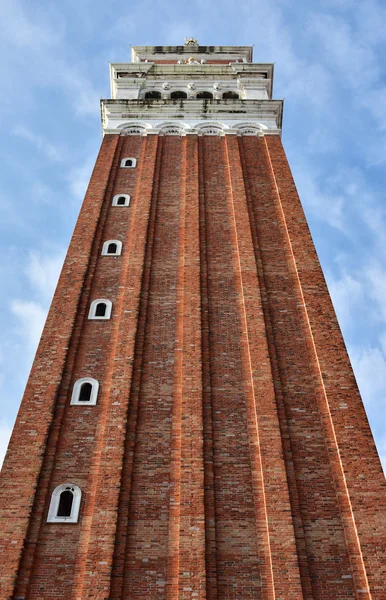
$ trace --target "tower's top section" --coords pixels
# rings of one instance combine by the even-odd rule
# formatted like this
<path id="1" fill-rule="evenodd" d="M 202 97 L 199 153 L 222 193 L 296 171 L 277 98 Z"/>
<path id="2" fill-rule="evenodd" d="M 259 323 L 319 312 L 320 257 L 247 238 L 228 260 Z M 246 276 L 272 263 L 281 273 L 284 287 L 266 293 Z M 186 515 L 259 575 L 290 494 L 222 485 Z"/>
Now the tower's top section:
<path id="1" fill-rule="evenodd" d="M 182 131 L 197 132 L 206 127 L 206 131 L 227 133 L 254 132 L 261 134 L 281 134 L 282 101 L 272 99 L 274 65 L 270 63 L 252 63 L 253 46 L 201 46 L 195 38 L 185 38 L 185 44 L 178 46 L 134 46 L 131 50 L 131 62 L 110 64 L 111 100 L 102 100 L 102 125 L 105 133 L 140 132 L 149 133 L 162 131 L 167 126 L 169 132 Z"/>
<path id="2" fill-rule="evenodd" d="M 183 64 L 188 65 L 207 64 L 228 65 L 231 63 L 252 63 L 253 46 L 202 46 L 193 38 L 187 38 L 184 46 L 133 46 L 131 52 L 132 63 L 151 62 L 155 64 Z"/>

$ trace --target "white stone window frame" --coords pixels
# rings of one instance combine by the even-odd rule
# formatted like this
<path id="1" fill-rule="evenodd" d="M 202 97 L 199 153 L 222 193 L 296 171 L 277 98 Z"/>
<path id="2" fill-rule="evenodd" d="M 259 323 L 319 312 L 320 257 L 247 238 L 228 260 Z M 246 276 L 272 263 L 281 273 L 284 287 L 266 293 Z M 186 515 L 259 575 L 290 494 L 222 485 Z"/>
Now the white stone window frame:
<path id="1" fill-rule="evenodd" d="M 51 498 L 47 519 L 47 523 L 77 523 L 78 521 L 82 493 L 80 487 L 72 483 L 65 483 L 56 487 L 52 493 Z M 57 515 L 61 494 L 68 489 L 69 487 L 73 493 L 73 499 L 70 516 L 66 517 Z"/>
<path id="2" fill-rule="evenodd" d="M 113 240 L 108 240 L 104 242 L 101 255 L 104 256 L 120 256 L 122 252 L 122 242 L 119 240 L 111 239 Z M 109 246 L 111 244 L 116 244 L 117 248 L 115 253 L 108 252 Z"/>
<path id="3" fill-rule="evenodd" d="M 80 405 L 85 406 L 96 405 L 97 401 L 98 394 L 99 388 L 99 382 L 93 378 L 86 377 L 77 380 L 74 384 L 72 394 L 70 405 Z M 91 393 L 90 400 L 86 401 L 81 401 L 79 400 L 81 388 L 84 383 L 89 383 L 92 385 L 92 389 Z"/>
<path id="4" fill-rule="evenodd" d="M 124 207 L 125 206 L 130 206 L 130 199 L 131 201 L 130 195 L 121 193 L 123 194 L 116 194 L 113 198 L 112 202 L 112 206 Z M 118 199 L 122 197 L 126 198 L 125 199 L 125 204 L 118 204 Z"/>
<path id="5" fill-rule="evenodd" d="M 90 320 L 109 320 L 111 317 L 112 307 L 112 303 L 110 300 L 101 298 L 102 299 L 97 299 L 92 301 L 90 306 L 88 318 Z M 103 316 L 96 316 L 96 310 L 99 303 L 103 303 L 106 304 L 106 308 L 105 315 Z"/>
<path id="6" fill-rule="evenodd" d="M 121 160 L 121 168 L 135 168 L 137 164 L 137 159 L 132 157 L 126 157 Z M 131 165 L 126 165 L 125 162 L 129 160 L 133 161 Z"/>

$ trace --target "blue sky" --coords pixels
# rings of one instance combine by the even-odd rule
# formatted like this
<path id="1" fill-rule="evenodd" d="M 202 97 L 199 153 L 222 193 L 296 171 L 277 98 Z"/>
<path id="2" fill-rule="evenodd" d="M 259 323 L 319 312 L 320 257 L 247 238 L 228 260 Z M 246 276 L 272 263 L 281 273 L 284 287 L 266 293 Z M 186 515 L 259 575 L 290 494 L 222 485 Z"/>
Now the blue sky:
<path id="1" fill-rule="evenodd" d="M 283 139 L 348 348 L 380 454 L 386 467 L 386 211 L 385 200 L 386 134 L 386 47 L 386 4 L 372 0 L 318 0 L 314 2 L 283 0 L 247 0 L 242 2 L 193 0 L 187 5 L 168 0 L 161 3 L 140 0 L 132 4 L 116 0 L 107 3 L 99 0 L 35 1 L 0 2 L 0 73 L 2 88 L 0 107 L 0 144 L 2 149 L 0 195 L 0 270 L 1 300 L 0 323 L 0 456 L 4 452 L 17 411 L 46 314 L 101 139 L 99 99 L 109 97 L 108 62 L 128 62 L 131 45 L 182 44 L 186 34 L 208 45 L 254 45 L 254 62 L 275 62 L 274 97 L 285 98 Z"/>

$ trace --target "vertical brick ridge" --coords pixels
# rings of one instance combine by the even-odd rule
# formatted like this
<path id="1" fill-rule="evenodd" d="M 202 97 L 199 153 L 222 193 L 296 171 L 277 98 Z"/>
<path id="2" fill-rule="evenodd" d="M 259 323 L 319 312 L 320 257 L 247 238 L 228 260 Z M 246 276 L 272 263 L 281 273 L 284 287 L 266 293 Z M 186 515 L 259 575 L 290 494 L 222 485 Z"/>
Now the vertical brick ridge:
<path id="1" fill-rule="evenodd" d="M 280 430 L 264 320 L 254 252 L 238 142 L 237 138 L 226 137 L 225 145 L 228 167 L 228 187 L 229 217 L 231 221 L 234 269 L 239 295 L 238 306 L 241 326 L 240 339 L 244 386 L 247 403 L 251 465 L 256 506 L 256 523 L 261 561 L 262 592 L 263 598 L 272 599 L 278 597 L 298 599 L 303 597 L 296 552 L 295 538 L 292 521 Z M 267 458 L 267 447 L 271 450 Z"/>
<path id="2" fill-rule="evenodd" d="M 178 263 L 177 268 L 177 295 L 176 299 L 177 305 L 175 343 L 173 401 L 170 448 L 170 465 L 169 484 L 170 488 L 169 509 L 168 569 L 167 590 L 167 600 L 177 600 L 179 596 L 179 584 L 180 568 L 179 561 L 181 497 L 181 448 L 182 410 L 183 368 L 182 364 L 183 358 L 184 330 L 184 299 L 185 237 L 185 227 L 186 177 L 182 176 L 181 181 L 179 215 Z M 181 142 L 182 150 L 181 162 L 184 175 L 186 170 L 186 145 Z"/>
<path id="3" fill-rule="evenodd" d="M 334 598 L 339 597 L 344 593 L 349 597 L 355 597 L 351 567 L 330 467 L 328 449 L 317 399 L 317 378 L 306 342 L 308 331 L 302 320 L 303 304 L 298 292 L 286 235 L 267 157 L 264 140 L 252 146 L 253 138 L 247 138 L 244 143 L 250 148 L 246 158 L 248 165 L 248 173 L 256 214 L 256 224 L 266 278 L 268 304 L 272 320 L 274 341 L 281 381 L 283 400 L 288 415 L 287 430 L 292 446 L 292 455 L 299 506 L 302 517 L 314 597 L 319 599 L 327 594 Z M 307 255 L 307 266 L 313 265 Z M 291 495 L 295 492 L 290 484 L 289 489 Z M 303 241 L 300 235 L 298 242 L 300 247 Z"/>
<path id="4" fill-rule="evenodd" d="M 265 269 L 261 253 L 255 211 L 255 205 L 250 186 L 248 168 L 246 158 L 246 153 L 251 152 L 257 153 L 253 146 L 262 144 L 262 138 L 239 136 L 239 150 L 250 223 L 253 243 L 264 318 L 267 334 L 267 342 L 273 378 L 282 442 L 285 458 L 285 465 L 289 487 L 291 488 L 290 499 L 294 530 L 303 594 L 305 599 L 311 600 L 314 596 L 308 561 L 307 549 L 302 516 L 300 509 L 292 452 L 291 441 L 288 430 L 288 416 L 282 393 L 281 374 L 278 363 L 273 332 L 271 309 L 268 301 Z"/>
<path id="5" fill-rule="evenodd" d="M 205 515 L 205 551 L 206 573 L 206 595 L 208 600 L 217 600 L 218 596 L 216 547 L 216 526 L 215 509 L 216 503 L 214 473 L 214 454 L 213 407 L 211 389 L 211 378 L 209 322 L 208 264 L 207 247 L 206 207 L 207 201 L 206 181 L 204 167 L 204 147 L 202 137 L 197 137 L 198 150 L 199 204 L 200 232 L 200 273 L 202 317 L 201 315 L 202 377 L 203 402 L 204 464 L 204 493 Z"/>
<path id="6" fill-rule="evenodd" d="M 180 432 L 181 436 L 180 459 L 179 553 L 179 589 L 176 597 L 183 599 L 202 599 L 206 598 L 205 587 L 205 527 L 203 479 L 203 428 L 202 405 L 201 334 L 200 261 L 199 236 L 197 135 L 183 137 L 183 172 L 181 198 L 180 251 L 184 254 L 181 263 L 181 284 L 183 288 L 181 296 L 181 344 L 177 342 L 180 352 L 176 360 L 179 364 L 179 377 L 177 393 L 181 392 Z"/>
<path id="7" fill-rule="evenodd" d="M 175 336 L 177 315 L 177 275 L 180 207 L 181 165 L 181 139 L 176 136 L 161 137 L 162 149 L 154 236 L 148 304 L 143 352 L 142 373 L 140 381 L 138 419 L 130 498 L 130 512 L 128 528 L 123 597 L 133 597 L 165 599 L 167 594 L 168 572 L 170 485 L 170 455 L 172 428 L 174 383 Z"/>
<path id="8" fill-rule="evenodd" d="M 62 380 L 58 391 L 54 414 L 47 440 L 46 448 L 33 508 L 35 519 L 30 524 L 16 585 L 15 595 L 24 596 L 31 582 L 31 574 L 35 569 L 36 551 L 39 539 L 46 523 L 45 519 L 50 501 L 50 494 L 55 467 L 55 461 L 62 441 L 60 437 L 63 433 L 63 422 L 68 411 L 68 407 L 70 384 L 73 378 L 73 372 L 79 351 L 84 323 L 87 318 L 87 310 L 90 300 L 89 295 L 98 257 L 98 251 L 103 234 L 110 202 L 110 196 L 120 158 L 122 144 L 119 140 L 115 148 L 109 179 L 104 194 L 103 204 L 101 205 L 98 221 L 92 241 L 91 250 L 75 317 L 75 321 L 70 340 L 63 370 Z"/>
<path id="9" fill-rule="evenodd" d="M 122 257 L 119 291 L 115 300 L 110 348 L 106 361 L 110 367 L 106 374 L 102 391 L 99 400 L 102 410 L 94 454 L 90 471 L 93 475 L 92 484 L 85 499 L 85 508 L 83 518 L 84 525 L 78 551 L 77 571 L 72 592 L 72 598 L 92 598 L 108 596 L 110 591 L 112 565 L 117 518 L 119 491 L 129 395 L 132 372 L 134 346 L 137 329 L 137 319 L 140 297 L 154 174 L 154 168 L 158 137 L 143 138 L 138 165 L 137 181 L 133 206 L 135 214 L 132 220 L 126 250 Z"/>
<path id="10" fill-rule="evenodd" d="M 105 136 L 102 143 L 58 283 L 34 361 L 5 459 L 1 475 L 3 483 L 0 495 L 0 502 L 2 510 L 2 534 L 0 547 L 7 558 L 2 563 L 0 575 L 0 596 L 6 598 L 12 595 L 20 563 L 24 543 L 30 523 L 30 519 L 45 453 L 45 448 L 54 413 L 55 404 L 72 335 L 85 275 L 89 265 L 92 243 L 99 221 L 100 210 L 104 199 L 118 142 L 117 136 Z M 24 445 L 19 443 L 20 439 L 27 440 L 33 422 L 35 444 L 29 444 L 29 454 L 27 462 L 24 452 Z M 53 339 L 61 340 L 58 346 L 52 344 Z M 19 473 L 19 479 L 13 479 L 13 473 Z"/>
<path id="11" fill-rule="evenodd" d="M 157 152 L 154 173 L 152 196 L 144 263 L 136 340 L 135 344 L 133 368 L 124 452 L 124 457 L 121 480 L 120 495 L 118 509 L 118 521 L 116 533 L 112 573 L 111 600 L 121 600 L 125 595 L 124 589 L 125 575 L 129 572 L 128 559 L 128 530 L 131 511 L 131 496 L 133 467 L 136 449 L 139 405 L 139 398 L 144 362 L 144 346 L 146 338 L 146 327 L 154 248 L 154 235 L 157 218 L 159 179 L 161 164 L 163 137 L 158 139 Z"/>
<path id="12" fill-rule="evenodd" d="M 270 142 L 264 138 L 266 153 L 279 206 L 295 275 L 297 288 L 304 308 L 303 315 L 308 334 L 306 339 L 310 354 L 310 359 L 314 367 L 315 373 L 318 378 L 316 393 L 325 433 L 325 440 L 329 450 L 330 464 L 335 486 L 348 549 L 358 598 L 371 600 L 376 598 L 371 594 L 355 517 L 353 510 L 345 473 L 341 458 L 340 451 L 325 385 L 314 336 L 314 329 L 311 324 L 308 306 L 308 300 L 305 296 L 299 270 L 299 261 L 295 255 L 296 250 L 292 242 L 287 220 L 271 156 Z M 314 261 L 318 262 L 315 252 L 312 247 Z M 382 596 L 377 596 L 376 600 L 380 600 Z M 319 322 L 317 327 L 322 326 Z"/>

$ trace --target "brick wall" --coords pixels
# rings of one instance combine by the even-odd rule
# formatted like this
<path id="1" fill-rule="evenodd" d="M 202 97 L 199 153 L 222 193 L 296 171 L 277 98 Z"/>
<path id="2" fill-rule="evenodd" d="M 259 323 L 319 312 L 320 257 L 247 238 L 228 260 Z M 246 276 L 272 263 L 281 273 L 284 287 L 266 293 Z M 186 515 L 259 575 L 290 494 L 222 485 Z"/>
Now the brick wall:
<path id="1" fill-rule="evenodd" d="M 385 482 L 349 361 L 279 137 L 108 136 L 104 139 L 43 334 L 4 465 L 1 501 L 4 508 L 0 598 L 146 599 L 195 599 L 334 600 L 338 598 L 385 599 Z M 79 485 L 83 495 L 78 523 L 45 523 L 52 490 L 66 481 Z M 97 406 L 70 406 L 73 383 L 81 377 L 95 377 L 100 384 Z M 87 316 L 91 300 L 106 297 L 114 302 L 111 321 L 88 321 Z M 124 248 L 120 257 L 100 256 L 104 240 L 121 239 Z M 119 193 L 131 194 L 131 207 L 111 207 L 112 196 Z M 137 157 L 136 169 L 119 168 L 123 157 Z"/>

